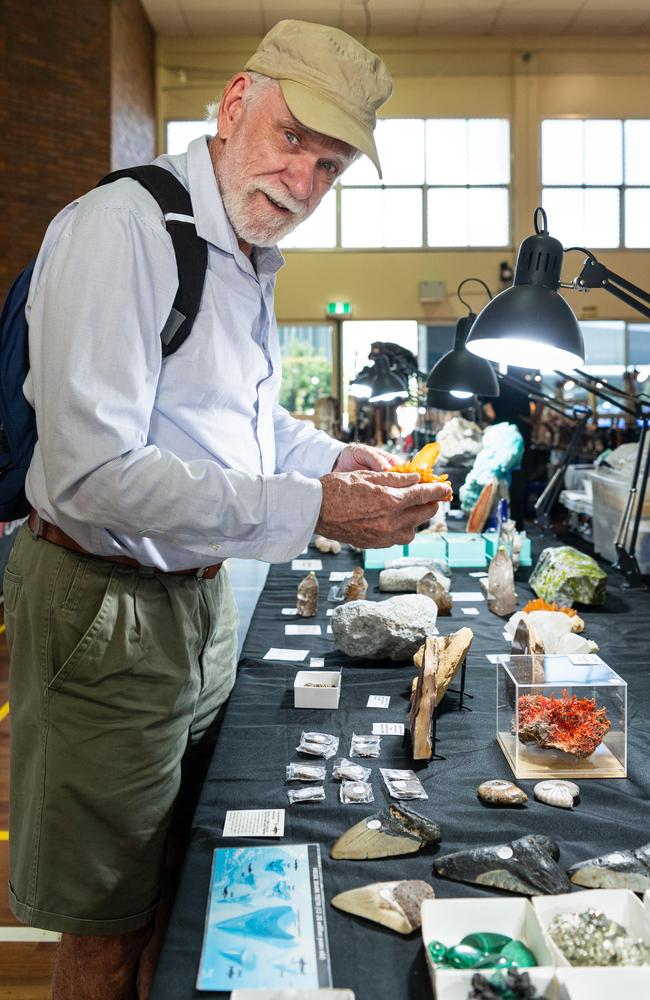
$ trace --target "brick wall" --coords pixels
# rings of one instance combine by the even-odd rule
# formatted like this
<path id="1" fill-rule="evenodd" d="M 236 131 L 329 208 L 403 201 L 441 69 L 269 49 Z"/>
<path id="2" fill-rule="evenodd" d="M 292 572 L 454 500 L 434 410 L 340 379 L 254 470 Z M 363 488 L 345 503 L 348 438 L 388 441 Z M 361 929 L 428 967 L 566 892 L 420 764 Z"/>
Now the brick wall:
<path id="1" fill-rule="evenodd" d="M 138 0 L 113 0 L 111 12 L 111 49 L 112 57 L 111 90 L 112 124 L 111 159 L 112 169 L 119 169 L 136 164 L 149 162 L 155 155 L 154 33 Z"/>
<path id="2" fill-rule="evenodd" d="M 13 277 L 37 251 L 49 221 L 66 203 L 89 188 L 112 167 L 111 136 L 124 148 L 121 136 L 129 131 L 128 122 L 134 122 L 139 160 L 147 160 L 153 155 L 153 137 L 147 146 L 147 114 L 151 137 L 154 129 L 153 94 L 150 79 L 153 72 L 153 38 L 138 0 L 50 0 L 45 3 L 28 3 L 23 0 L 0 0 L 0 126 L 2 130 L 0 165 L 0 298 L 4 297 Z M 112 95 L 119 124 L 113 129 L 111 115 Z M 141 81 L 146 79 L 146 96 L 134 94 Z M 114 72 L 120 80 L 113 89 L 111 79 Z M 112 23 L 117 47 L 113 58 Z M 128 68 L 134 66 L 133 80 L 129 81 Z"/>

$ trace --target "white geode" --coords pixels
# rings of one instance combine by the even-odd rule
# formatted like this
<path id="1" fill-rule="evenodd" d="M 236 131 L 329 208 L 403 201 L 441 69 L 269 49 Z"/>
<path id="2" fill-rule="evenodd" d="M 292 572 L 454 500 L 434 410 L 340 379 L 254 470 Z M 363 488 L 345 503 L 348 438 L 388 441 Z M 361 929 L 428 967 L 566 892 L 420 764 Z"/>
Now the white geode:
<path id="1" fill-rule="evenodd" d="M 436 634 L 437 605 L 428 597 L 420 594 L 410 594 L 381 601 L 354 601 L 338 606 L 335 610 L 331 620 L 333 634 L 339 649 L 351 656 L 366 658 L 388 658 L 395 661 L 410 659 L 428 636 Z"/>

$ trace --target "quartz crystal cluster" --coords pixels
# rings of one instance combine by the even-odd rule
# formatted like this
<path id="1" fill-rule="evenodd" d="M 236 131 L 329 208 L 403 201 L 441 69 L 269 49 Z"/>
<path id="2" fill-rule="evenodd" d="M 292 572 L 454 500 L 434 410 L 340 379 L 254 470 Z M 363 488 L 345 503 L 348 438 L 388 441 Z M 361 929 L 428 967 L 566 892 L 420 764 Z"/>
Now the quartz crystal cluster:
<path id="1" fill-rule="evenodd" d="M 550 922 L 548 930 L 551 937 L 572 966 L 634 966 L 647 964 L 650 960 L 650 950 L 642 940 L 629 935 L 622 926 L 609 918 L 601 911 L 590 908 L 582 912 L 558 913 Z"/>

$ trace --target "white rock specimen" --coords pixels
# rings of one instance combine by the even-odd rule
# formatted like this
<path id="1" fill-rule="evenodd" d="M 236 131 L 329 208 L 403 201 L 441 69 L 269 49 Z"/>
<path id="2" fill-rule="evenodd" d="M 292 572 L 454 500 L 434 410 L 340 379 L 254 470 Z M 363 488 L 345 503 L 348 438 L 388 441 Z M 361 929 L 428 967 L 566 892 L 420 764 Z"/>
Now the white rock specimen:
<path id="1" fill-rule="evenodd" d="M 430 634 L 436 634 L 437 607 L 427 596 L 418 594 L 410 594 L 381 601 L 353 601 L 339 606 L 335 609 L 331 619 L 332 629 L 338 648 L 349 655 L 365 658 L 389 658 L 395 661 L 410 659 Z"/>
<path id="2" fill-rule="evenodd" d="M 416 592 L 417 585 L 424 576 L 430 572 L 445 590 L 449 590 L 451 583 L 450 578 L 441 573 L 434 560 L 425 560 L 427 559 L 408 561 L 404 558 L 389 563 L 384 570 L 380 571 L 379 578 L 379 590 L 385 592 Z"/>
<path id="3" fill-rule="evenodd" d="M 324 553 L 329 552 L 333 554 L 339 554 L 341 550 L 341 544 L 338 540 L 329 539 L 323 536 L 317 535 L 314 538 L 314 546 L 320 551 Z"/>
<path id="4" fill-rule="evenodd" d="M 575 633 L 574 628 L 576 624 L 571 617 L 562 612 L 544 611 L 533 611 L 529 612 L 515 612 L 506 624 L 505 631 L 512 640 L 520 620 L 525 621 L 531 626 L 542 641 L 547 654 L 560 654 L 588 653 L 597 651 L 599 647 L 595 642 Z M 583 624 L 580 619 L 577 624 Z"/>

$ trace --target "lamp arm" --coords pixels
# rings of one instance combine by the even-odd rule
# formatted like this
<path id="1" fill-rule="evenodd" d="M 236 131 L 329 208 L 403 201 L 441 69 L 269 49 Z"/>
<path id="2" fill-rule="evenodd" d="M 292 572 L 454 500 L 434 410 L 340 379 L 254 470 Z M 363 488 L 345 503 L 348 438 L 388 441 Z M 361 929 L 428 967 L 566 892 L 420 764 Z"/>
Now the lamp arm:
<path id="1" fill-rule="evenodd" d="M 534 401 L 543 401 L 549 408 L 562 415 L 571 418 L 581 418 L 583 413 L 588 417 L 593 413 L 590 408 L 582 405 L 563 404 L 553 397 L 538 389 L 532 387 L 527 383 L 510 374 L 502 374 L 497 372 L 498 378 L 505 382 L 509 383 L 526 394 L 528 398 Z"/>
<path id="2" fill-rule="evenodd" d="M 650 318 L 650 293 L 642 289 L 609 269 L 595 258 L 590 252 L 586 251 L 588 255 L 581 272 L 572 284 L 575 289 L 586 291 L 590 289 L 601 288 L 607 291 L 635 309 L 645 317 Z M 584 248 L 572 247 L 565 252 L 573 250 L 581 250 L 585 253 Z"/>
<path id="3" fill-rule="evenodd" d="M 575 375 L 569 375 L 556 369 L 556 374 L 565 379 L 573 381 L 582 388 L 607 402 L 631 416 L 637 418 L 641 412 L 640 404 L 634 408 L 624 405 L 620 399 L 610 395 L 602 389 L 598 388 L 590 382 L 580 378 Z"/>

